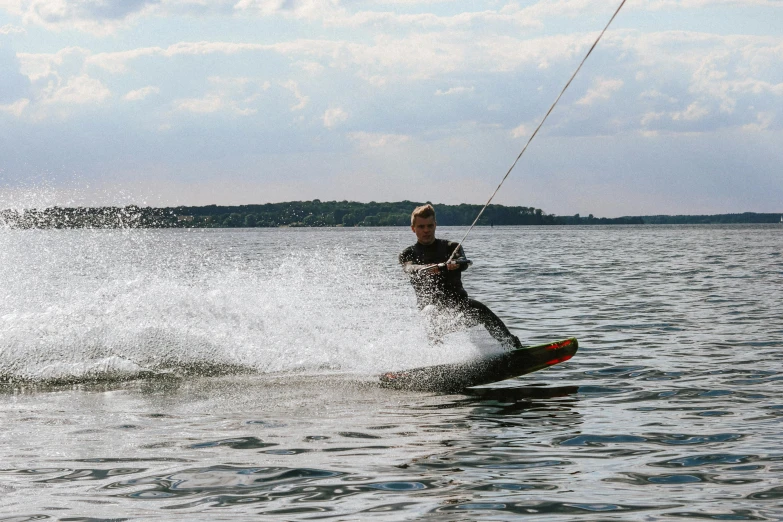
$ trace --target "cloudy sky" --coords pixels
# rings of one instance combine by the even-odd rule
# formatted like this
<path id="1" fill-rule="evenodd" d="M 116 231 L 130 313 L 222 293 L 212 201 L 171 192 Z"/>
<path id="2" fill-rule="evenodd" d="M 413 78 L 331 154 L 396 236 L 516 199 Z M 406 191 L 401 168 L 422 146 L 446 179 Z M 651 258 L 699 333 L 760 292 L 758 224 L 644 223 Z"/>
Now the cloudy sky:
<path id="1" fill-rule="evenodd" d="M 601 0 L 485 1 L 401 0 L 0 0 L 0 205 L 5 206 L 57 204 L 238 204 L 310 199 L 371 201 L 426 200 L 447 203 L 484 203 L 619 3 Z M 499 203 L 540 207 L 549 213 L 612 216 L 666 213 L 783 212 L 783 0 L 629 0 L 495 200 Z"/>

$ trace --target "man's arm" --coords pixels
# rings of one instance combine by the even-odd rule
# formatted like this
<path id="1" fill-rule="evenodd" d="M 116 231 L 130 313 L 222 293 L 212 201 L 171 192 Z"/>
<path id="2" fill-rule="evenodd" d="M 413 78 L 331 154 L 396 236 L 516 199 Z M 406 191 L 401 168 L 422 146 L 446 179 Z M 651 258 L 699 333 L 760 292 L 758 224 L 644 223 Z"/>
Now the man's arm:
<path id="1" fill-rule="evenodd" d="M 409 275 L 429 275 L 446 271 L 457 270 L 463 271 L 469 267 L 472 263 L 465 256 L 462 246 L 460 246 L 456 258 L 449 262 L 426 264 L 416 264 L 413 253 L 410 249 L 407 249 L 400 254 L 399 258 L 399 262 L 402 266 L 405 273 Z"/>
<path id="2" fill-rule="evenodd" d="M 409 247 L 399 255 L 399 262 L 402 266 L 404 272 L 409 275 L 413 275 L 419 272 L 421 269 L 426 267 L 428 265 L 422 265 L 414 263 L 414 257 L 413 253 Z"/>
<path id="3" fill-rule="evenodd" d="M 402 263 L 403 271 L 407 274 L 417 274 L 423 271 L 432 270 L 439 265 L 434 264 L 424 265 L 419 264 L 415 264 L 412 262 L 406 262 Z"/>
<path id="4" fill-rule="evenodd" d="M 399 262 L 402 266 L 404 272 L 411 276 L 426 275 L 440 272 L 440 266 L 445 267 L 445 264 L 416 264 L 413 253 L 410 249 L 406 249 L 399 255 Z"/>
<path id="5" fill-rule="evenodd" d="M 463 271 L 473 264 L 472 262 L 466 258 L 463 247 L 460 245 L 458 248 L 457 253 L 453 260 L 446 265 L 447 270 L 456 270 Z"/>

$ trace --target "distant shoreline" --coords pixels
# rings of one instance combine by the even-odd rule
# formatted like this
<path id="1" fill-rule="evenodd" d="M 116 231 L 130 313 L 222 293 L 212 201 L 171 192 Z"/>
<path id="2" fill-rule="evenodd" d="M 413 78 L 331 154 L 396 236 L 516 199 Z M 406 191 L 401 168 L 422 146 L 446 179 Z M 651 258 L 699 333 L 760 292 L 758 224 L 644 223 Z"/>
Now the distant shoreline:
<path id="1" fill-rule="evenodd" d="M 424 202 L 407 201 L 383 203 L 372 202 L 330 201 L 324 202 L 317 200 L 299 201 L 253 205 L 217 206 L 140 207 L 133 205 L 122 207 L 51 207 L 42 209 L 0 210 L 0 226 L 12 228 L 241 228 L 306 227 L 354 227 L 409 226 L 411 210 Z M 490 205 L 479 220 L 478 226 L 559 225 L 629 225 L 652 224 L 747 224 L 780 223 L 783 213 L 756 213 L 752 212 L 706 215 L 661 215 L 627 216 L 616 218 L 600 218 L 589 215 L 556 216 L 533 207 Z M 483 205 L 463 204 L 455 205 L 435 204 L 439 226 L 469 226 L 473 221 Z"/>

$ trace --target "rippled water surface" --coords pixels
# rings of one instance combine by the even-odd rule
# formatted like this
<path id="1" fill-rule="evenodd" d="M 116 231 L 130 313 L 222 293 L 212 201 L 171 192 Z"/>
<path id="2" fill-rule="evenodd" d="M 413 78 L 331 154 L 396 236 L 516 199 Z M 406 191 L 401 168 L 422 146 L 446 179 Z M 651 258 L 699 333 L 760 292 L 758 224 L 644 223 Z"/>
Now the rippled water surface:
<path id="1" fill-rule="evenodd" d="M 430 346 L 411 291 L 396 265 L 396 254 L 416 238 L 408 229 L 277 229 L 182 231 L 0 231 L 0 520 L 311 520 L 507 520 L 517 517 L 533 520 L 779 520 L 783 518 L 783 354 L 783 226 L 494 227 L 472 231 L 464 248 L 475 265 L 463 276 L 469 293 L 491 307 L 528 344 L 574 336 L 580 339 L 580 352 L 566 363 L 465 396 L 383 390 L 374 383 L 383 370 L 460 360 L 497 347 L 481 329 L 451 334 L 442 344 Z M 460 238 L 462 230 L 442 228 L 440 237 Z"/>

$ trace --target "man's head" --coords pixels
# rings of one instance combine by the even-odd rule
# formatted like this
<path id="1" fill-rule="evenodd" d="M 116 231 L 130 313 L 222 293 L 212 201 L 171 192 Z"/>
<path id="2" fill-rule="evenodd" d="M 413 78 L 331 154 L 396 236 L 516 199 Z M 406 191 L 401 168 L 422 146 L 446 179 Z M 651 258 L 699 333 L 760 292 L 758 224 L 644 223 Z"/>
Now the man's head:
<path id="1" fill-rule="evenodd" d="M 411 229 L 416 234 L 418 242 L 424 245 L 428 245 L 434 242 L 435 238 L 436 221 L 435 216 L 435 211 L 431 203 L 418 207 L 411 213 Z"/>

